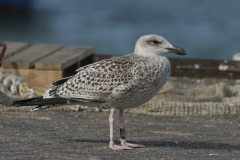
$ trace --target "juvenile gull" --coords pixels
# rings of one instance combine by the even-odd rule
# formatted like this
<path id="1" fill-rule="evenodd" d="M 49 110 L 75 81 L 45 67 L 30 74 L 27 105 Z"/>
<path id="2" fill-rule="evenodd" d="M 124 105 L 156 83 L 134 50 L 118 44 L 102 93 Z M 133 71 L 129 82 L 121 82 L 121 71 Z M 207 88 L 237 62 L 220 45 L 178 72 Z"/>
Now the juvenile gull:
<path id="1" fill-rule="evenodd" d="M 125 139 L 125 133 L 123 113 L 123 109 L 136 107 L 147 102 L 159 92 L 167 81 L 171 72 L 171 65 L 168 59 L 162 55 L 168 52 L 175 53 L 179 55 L 186 55 L 185 51 L 181 48 L 172 45 L 162 37 L 157 35 L 146 35 L 141 37 L 140 37 L 136 44 L 134 53 L 127 55 L 104 60 L 79 68 L 76 74 L 69 77 L 63 78 L 48 85 L 49 89 L 45 92 L 43 96 L 25 100 L 14 102 L 13 105 L 20 106 L 25 106 L 38 105 L 33 111 L 40 109 L 54 107 L 66 104 L 78 104 L 86 106 L 105 108 L 111 109 L 109 118 L 110 130 L 110 140 L 109 147 L 114 150 L 119 150 L 146 147 L 142 145 L 127 143 Z M 113 117 L 114 109 L 119 109 L 120 135 L 121 146 L 114 144 L 113 137 L 113 127 L 114 119 Z"/>

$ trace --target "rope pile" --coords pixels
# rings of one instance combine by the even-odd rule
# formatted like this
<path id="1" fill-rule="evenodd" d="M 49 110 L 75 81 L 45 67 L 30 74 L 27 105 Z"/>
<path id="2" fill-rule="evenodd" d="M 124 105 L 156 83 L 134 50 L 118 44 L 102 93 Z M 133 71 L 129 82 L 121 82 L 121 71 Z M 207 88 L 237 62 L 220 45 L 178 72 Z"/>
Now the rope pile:
<path id="1" fill-rule="evenodd" d="M 33 96 L 40 96 L 44 93 L 44 89 L 37 89 L 36 87 L 32 87 L 30 86 L 26 83 L 24 81 L 21 77 L 15 75 L 10 72 L 0 68 L 0 104 L 6 106 L 10 106 L 14 101 L 19 100 L 35 97 Z"/>

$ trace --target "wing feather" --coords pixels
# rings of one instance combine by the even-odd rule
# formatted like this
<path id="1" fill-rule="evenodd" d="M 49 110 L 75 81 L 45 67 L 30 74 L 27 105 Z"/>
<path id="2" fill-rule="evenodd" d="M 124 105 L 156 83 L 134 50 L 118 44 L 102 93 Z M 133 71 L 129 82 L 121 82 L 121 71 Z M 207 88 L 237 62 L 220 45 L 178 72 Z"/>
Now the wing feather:
<path id="1" fill-rule="evenodd" d="M 111 94 L 113 89 L 121 85 L 125 85 L 129 83 L 133 80 L 134 74 L 130 71 L 134 68 L 137 67 L 137 63 L 131 59 L 131 55 L 125 55 L 127 56 L 115 57 L 110 59 L 104 60 L 82 67 L 77 70 L 77 74 L 73 76 L 66 79 L 62 79 L 57 81 L 49 85 L 53 86 L 46 92 L 44 97 L 59 97 L 71 99 L 75 99 L 96 100 L 103 101 Z"/>

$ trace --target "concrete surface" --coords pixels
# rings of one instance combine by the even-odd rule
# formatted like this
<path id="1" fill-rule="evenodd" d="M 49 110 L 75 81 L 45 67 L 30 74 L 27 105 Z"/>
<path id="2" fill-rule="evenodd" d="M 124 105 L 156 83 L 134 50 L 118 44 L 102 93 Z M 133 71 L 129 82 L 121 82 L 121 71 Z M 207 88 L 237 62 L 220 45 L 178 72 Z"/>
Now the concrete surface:
<path id="1" fill-rule="evenodd" d="M 186 160 L 191 159 L 239 159 L 240 155 L 240 115 L 188 117 L 170 117 L 129 114 L 125 114 L 126 126 L 126 138 L 131 142 L 143 144 L 147 146 L 146 148 L 116 151 L 110 150 L 108 146 L 109 141 L 109 132 L 108 119 L 109 113 L 77 112 L 37 112 L 33 113 L 29 112 L 0 112 L 0 159 L 90 159 L 94 160 L 117 159 L 160 159 L 164 160 L 169 159 L 182 159 Z M 119 143 L 119 129 L 117 125 L 117 113 L 115 113 L 116 122 L 115 125 L 115 143 Z"/>

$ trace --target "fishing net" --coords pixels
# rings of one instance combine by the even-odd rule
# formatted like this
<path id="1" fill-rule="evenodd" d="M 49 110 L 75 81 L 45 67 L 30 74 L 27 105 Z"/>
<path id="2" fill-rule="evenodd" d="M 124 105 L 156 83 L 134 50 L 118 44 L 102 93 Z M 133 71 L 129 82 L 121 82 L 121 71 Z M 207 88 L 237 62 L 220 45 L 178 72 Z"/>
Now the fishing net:
<path id="1" fill-rule="evenodd" d="M 176 116 L 182 116 L 193 115 L 197 116 L 202 115 L 212 115 L 235 114 L 240 114 L 240 80 L 214 79 L 201 79 L 181 78 L 171 77 L 167 83 L 161 91 L 152 99 L 148 102 L 138 107 L 124 110 L 125 112 L 143 114 L 153 115 Z M 10 106 L 14 101 L 38 96 L 42 96 L 46 89 L 30 86 L 24 82 L 22 78 L 14 75 L 6 70 L 0 69 L 0 111 L 4 111 L 8 110 L 15 111 L 29 111 L 32 107 L 12 107 Z M 77 105 L 68 105 L 64 106 L 41 110 L 44 111 L 76 111 L 95 112 L 110 111 L 108 110 Z"/>

